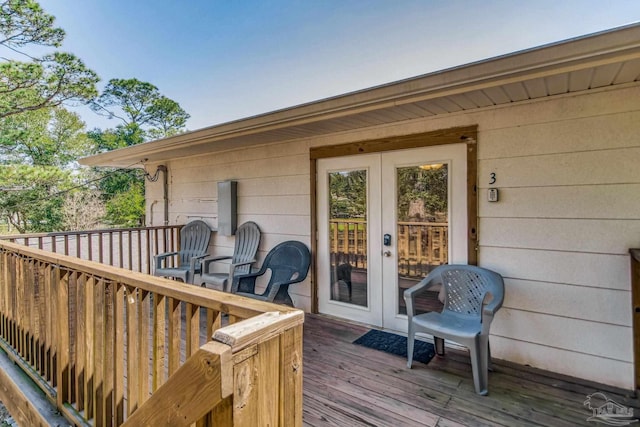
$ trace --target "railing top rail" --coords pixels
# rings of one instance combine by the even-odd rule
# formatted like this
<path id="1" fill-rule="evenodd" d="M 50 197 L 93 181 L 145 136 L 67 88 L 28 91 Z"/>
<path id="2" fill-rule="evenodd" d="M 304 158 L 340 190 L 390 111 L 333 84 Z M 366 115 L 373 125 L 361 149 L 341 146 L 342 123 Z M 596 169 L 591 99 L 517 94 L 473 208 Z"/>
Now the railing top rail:
<path id="1" fill-rule="evenodd" d="M 224 312 L 242 318 L 252 317 L 267 312 L 278 311 L 284 313 L 297 310 L 293 308 L 255 300 L 224 292 L 203 288 L 196 286 L 119 268 L 91 261 L 64 255 L 5 241 L 0 241 L 0 250 L 16 253 L 22 256 L 52 264 L 65 269 L 81 272 L 102 279 L 120 283 L 196 305 Z"/>
<path id="2" fill-rule="evenodd" d="M 266 341 L 279 334 L 283 331 L 292 327 L 303 324 L 304 320 L 304 312 L 298 309 L 294 309 L 285 313 L 281 311 L 266 312 L 260 315 L 225 327 L 217 330 L 213 336 L 213 340 L 229 345 L 232 349 L 232 353 L 236 353 L 245 348 L 256 343 Z"/>
<path id="3" fill-rule="evenodd" d="M 64 236 L 81 235 L 92 234 L 137 231 L 154 230 L 159 230 L 175 228 L 180 228 L 184 225 L 163 225 L 159 226 L 138 227 L 128 228 L 113 228 L 89 230 L 73 231 L 67 231 L 43 233 L 20 234 L 10 235 L 0 235 L 0 240 L 21 239 L 27 238 L 54 237 Z"/>

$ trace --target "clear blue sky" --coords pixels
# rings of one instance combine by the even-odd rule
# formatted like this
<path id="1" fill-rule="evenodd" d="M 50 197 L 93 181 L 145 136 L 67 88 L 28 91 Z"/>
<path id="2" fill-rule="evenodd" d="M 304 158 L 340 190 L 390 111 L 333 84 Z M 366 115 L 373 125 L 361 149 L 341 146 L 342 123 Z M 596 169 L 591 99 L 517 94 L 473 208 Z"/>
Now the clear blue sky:
<path id="1" fill-rule="evenodd" d="M 57 17 L 57 24 L 68 32 L 62 49 L 77 55 L 102 78 L 100 87 L 112 78 L 135 78 L 155 84 L 163 94 L 177 101 L 191 116 L 187 126 L 191 130 L 345 93 L 507 53 L 640 21 L 640 0 L 523 0 L 447 1 L 425 0 L 311 0 L 286 1 L 211 0 L 39 0 L 42 7 Z M 78 110 L 89 127 L 113 127 L 118 123 L 99 117 L 88 110 Z"/>

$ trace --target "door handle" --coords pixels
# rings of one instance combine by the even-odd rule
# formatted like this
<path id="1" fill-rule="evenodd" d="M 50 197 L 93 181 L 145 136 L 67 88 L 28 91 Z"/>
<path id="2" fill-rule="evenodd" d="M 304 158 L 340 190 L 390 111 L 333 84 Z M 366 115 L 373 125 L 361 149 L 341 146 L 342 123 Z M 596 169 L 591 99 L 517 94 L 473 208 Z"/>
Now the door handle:
<path id="1" fill-rule="evenodd" d="M 391 252 L 387 250 L 388 251 L 384 251 L 383 254 L 385 257 L 389 257 L 391 256 Z"/>

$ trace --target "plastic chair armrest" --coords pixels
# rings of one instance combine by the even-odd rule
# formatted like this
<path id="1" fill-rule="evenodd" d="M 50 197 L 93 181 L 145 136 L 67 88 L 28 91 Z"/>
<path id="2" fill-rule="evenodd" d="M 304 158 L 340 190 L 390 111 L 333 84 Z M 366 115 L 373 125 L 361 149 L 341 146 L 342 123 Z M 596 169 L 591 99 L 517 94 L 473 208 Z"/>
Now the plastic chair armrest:
<path id="1" fill-rule="evenodd" d="M 162 253 L 155 255 L 154 256 L 155 264 L 156 268 L 161 268 L 161 264 L 162 260 L 168 257 L 176 255 L 180 252 L 177 251 L 173 251 L 175 252 L 170 252 Z"/>
<path id="2" fill-rule="evenodd" d="M 211 263 L 221 261 L 221 260 L 232 259 L 232 256 L 205 256 L 207 257 L 203 259 L 202 263 L 204 272 L 209 273 L 209 268 Z"/>
<path id="3" fill-rule="evenodd" d="M 404 291 L 404 297 L 406 305 L 409 322 L 415 313 L 413 306 L 414 299 L 422 293 L 427 291 L 441 282 L 435 280 L 436 278 L 429 274 L 417 284 L 409 288 Z"/>

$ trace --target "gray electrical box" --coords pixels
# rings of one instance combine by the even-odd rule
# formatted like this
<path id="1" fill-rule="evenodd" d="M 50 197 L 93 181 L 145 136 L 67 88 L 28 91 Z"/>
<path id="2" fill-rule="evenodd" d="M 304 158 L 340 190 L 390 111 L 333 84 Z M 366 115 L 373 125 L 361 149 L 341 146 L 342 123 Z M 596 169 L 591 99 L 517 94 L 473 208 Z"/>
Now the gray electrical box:
<path id="1" fill-rule="evenodd" d="M 234 235 L 237 227 L 237 181 L 222 181 L 217 183 L 218 189 L 218 224 L 217 233 L 226 236 Z"/>

